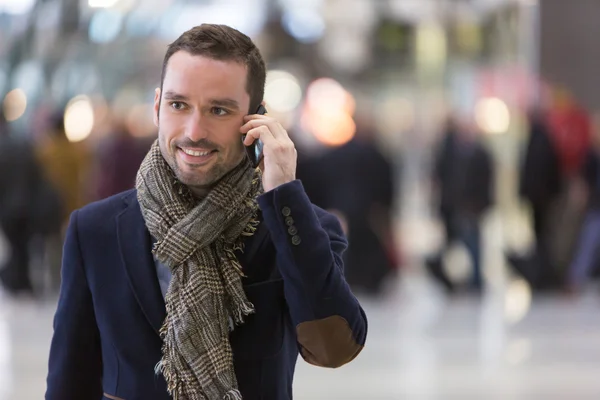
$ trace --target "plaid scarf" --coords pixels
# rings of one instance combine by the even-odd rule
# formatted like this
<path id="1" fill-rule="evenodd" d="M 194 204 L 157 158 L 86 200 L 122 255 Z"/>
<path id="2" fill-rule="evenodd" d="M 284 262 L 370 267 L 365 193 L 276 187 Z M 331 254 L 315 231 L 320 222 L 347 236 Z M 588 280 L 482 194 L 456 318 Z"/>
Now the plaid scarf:
<path id="1" fill-rule="evenodd" d="M 190 190 L 178 181 L 162 155 L 156 141 L 141 165 L 136 181 L 137 195 L 148 230 L 157 241 L 153 249 L 156 258 L 172 270 L 172 279 L 165 298 L 167 315 L 160 332 L 163 341 L 162 358 L 156 369 L 156 373 L 162 372 L 166 380 L 169 392 L 175 400 L 220 399 L 235 400 L 242 398 L 237 386 L 229 335 L 234 326 L 243 322 L 243 317 L 254 312 L 254 306 L 248 301 L 241 283 L 242 270 L 234 252 L 242 249 L 244 236 L 252 236 L 258 224 L 256 198 L 262 190 L 260 171 L 252 169 L 247 159 L 221 179 L 201 202 L 194 198 Z"/>

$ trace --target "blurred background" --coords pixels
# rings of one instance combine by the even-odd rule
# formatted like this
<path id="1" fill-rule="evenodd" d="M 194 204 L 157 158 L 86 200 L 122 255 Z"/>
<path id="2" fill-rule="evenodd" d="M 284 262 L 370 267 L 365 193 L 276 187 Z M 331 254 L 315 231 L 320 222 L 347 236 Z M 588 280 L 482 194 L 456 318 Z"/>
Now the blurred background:
<path id="1" fill-rule="evenodd" d="M 140 163 L 157 133 L 152 121 L 152 103 L 167 45 L 187 29 L 205 22 L 228 24 L 253 37 L 269 65 L 265 98 L 269 112 L 287 128 L 299 151 L 298 175 L 314 203 L 337 214 L 349 236 L 345 275 L 370 318 L 366 350 L 351 364 L 338 370 L 324 370 L 299 362 L 294 387 L 296 399 L 597 399 L 600 394 L 600 298 L 597 284 L 600 237 L 600 56 L 599 0 L 0 0 L 0 219 L 0 400 L 43 399 L 52 321 L 60 283 L 61 246 L 68 214 L 88 203 L 131 188 Z"/>

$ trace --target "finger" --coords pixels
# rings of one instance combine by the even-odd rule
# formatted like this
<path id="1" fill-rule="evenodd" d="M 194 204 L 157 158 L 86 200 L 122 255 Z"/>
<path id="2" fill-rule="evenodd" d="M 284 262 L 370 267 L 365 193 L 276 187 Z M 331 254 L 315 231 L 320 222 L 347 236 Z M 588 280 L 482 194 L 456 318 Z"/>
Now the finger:
<path id="1" fill-rule="evenodd" d="M 267 126 L 260 126 L 252 129 L 246 134 L 246 138 L 244 140 L 244 145 L 249 146 L 256 140 L 260 139 L 266 147 L 267 144 L 272 145 L 276 140 Z"/>
<path id="2" fill-rule="evenodd" d="M 262 118 L 255 118 L 248 120 L 248 122 L 241 127 L 240 130 L 243 134 L 251 129 L 256 128 L 260 126 L 266 126 L 270 129 L 273 136 L 283 138 L 288 137 L 288 134 L 278 121 L 272 118 L 266 117 Z"/>
<path id="3" fill-rule="evenodd" d="M 247 121 L 259 119 L 274 119 L 266 114 L 250 114 L 244 116 L 244 120 Z"/>
<path id="4" fill-rule="evenodd" d="M 252 121 L 260 121 L 273 120 L 273 118 L 269 116 L 265 115 L 255 114 L 251 114 L 253 115 L 247 115 L 243 117 L 244 124 L 247 124 Z"/>
<path id="5" fill-rule="evenodd" d="M 254 142 L 255 140 L 260 139 L 263 144 L 263 152 L 265 159 L 269 158 L 275 160 L 287 160 L 296 162 L 297 158 L 297 153 L 294 144 L 289 140 L 281 140 L 274 137 L 268 127 L 264 126 L 260 126 L 249 131 L 244 142 L 247 146 Z"/>
<path id="6" fill-rule="evenodd" d="M 259 117 L 264 117 L 262 118 L 254 118 L 246 120 L 245 124 L 240 127 L 240 131 L 244 132 L 256 127 L 264 125 L 269 126 L 276 126 L 277 122 L 272 118 L 261 116 L 256 116 Z"/>
<path id="7" fill-rule="evenodd" d="M 259 126 L 262 120 L 271 128 L 273 133 L 275 137 L 282 138 L 289 138 L 289 134 L 278 121 L 273 118 L 266 115 L 256 114 L 251 115 L 247 115 L 243 118 L 246 122 L 245 126 L 252 121 L 260 121 L 254 123 L 259 125 L 251 125 L 254 127 Z"/>
<path id="8" fill-rule="evenodd" d="M 249 146 L 253 143 L 260 138 L 260 133 L 256 132 L 248 132 L 245 136 L 243 140 L 243 143 L 245 146 Z"/>
<path id="9" fill-rule="evenodd" d="M 274 137 L 281 140 L 289 139 L 288 135 L 284 128 L 275 120 L 253 120 L 255 121 L 250 121 L 248 127 L 246 127 L 247 130 L 257 128 L 261 126 L 266 126 Z"/>

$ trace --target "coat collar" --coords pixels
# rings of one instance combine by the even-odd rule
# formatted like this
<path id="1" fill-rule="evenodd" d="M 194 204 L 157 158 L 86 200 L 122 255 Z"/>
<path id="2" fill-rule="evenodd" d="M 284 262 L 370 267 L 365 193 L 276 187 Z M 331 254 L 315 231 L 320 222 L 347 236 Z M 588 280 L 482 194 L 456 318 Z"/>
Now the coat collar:
<path id="1" fill-rule="evenodd" d="M 139 305 L 147 319 L 158 334 L 166 316 L 165 303 L 160 288 L 156 271 L 156 267 L 151 250 L 151 237 L 146 227 L 136 195 L 137 191 L 133 191 L 131 195 L 125 197 L 126 208 L 117 218 L 118 241 L 122 259 L 125 267 L 131 288 Z"/>

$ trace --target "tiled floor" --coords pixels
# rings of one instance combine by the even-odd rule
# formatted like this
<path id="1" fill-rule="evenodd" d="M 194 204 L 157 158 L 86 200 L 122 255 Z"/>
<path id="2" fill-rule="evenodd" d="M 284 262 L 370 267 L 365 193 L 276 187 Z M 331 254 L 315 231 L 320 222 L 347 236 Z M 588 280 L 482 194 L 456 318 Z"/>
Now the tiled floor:
<path id="1" fill-rule="evenodd" d="M 337 371 L 324 371 L 301 364 L 297 377 L 296 393 L 299 399 L 420 399 L 475 399 L 487 400 L 600 399 L 600 326 L 599 299 L 589 296 L 575 301 L 553 298 L 535 300 L 522 320 L 516 322 L 515 306 L 504 296 L 496 294 L 480 302 L 472 298 L 457 299 L 448 303 L 434 293 L 423 291 L 416 299 L 398 298 L 383 304 L 365 304 L 371 323 L 368 345 L 355 363 Z M 511 296 L 520 296 L 516 285 Z"/>
<path id="2" fill-rule="evenodd" d="M 408 274 L 384 301 L 362 300 L 370 321 L 368 344 L 361 355 L 351 364 L 338 370 L 325 370 L 299 362 L 295 383 L 295 398 L 308 400 L 447 399 L 516 400 L 553 399 L 576 400 L 600 398 L 600 299 L 593 292 L 577 300 L 562 299 L 557 297 L 537 299 L 530 303 L 527 288 L 515 281 L 501 289 L 494 289 L 482 300 L 465 297 L 447 301 L 422 275 Z M 45 389 L 46 361 L 50 337 L 54 302 L 35 303 L 3 299 L 0 308 L 0 400 L 41 400 Z"/>

